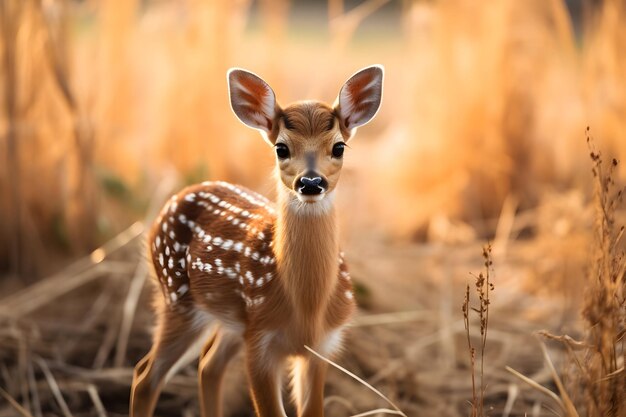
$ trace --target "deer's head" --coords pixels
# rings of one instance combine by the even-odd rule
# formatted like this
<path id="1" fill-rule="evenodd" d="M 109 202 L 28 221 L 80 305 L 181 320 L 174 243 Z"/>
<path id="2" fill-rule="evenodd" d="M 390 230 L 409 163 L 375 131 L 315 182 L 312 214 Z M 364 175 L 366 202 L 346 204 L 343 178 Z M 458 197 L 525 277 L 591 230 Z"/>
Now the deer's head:
<path id="1" fill-rule="evenodd" d="M 339 178 L 343 162 L 344 147 L 353 136 L 357 127 L 364 125 L 374 117 L 380 107 L 382 95 L 383 66 L 371 66 L 359 71 L 347 80 L 340 90 L 335 103 L 332 107 L 320 101 L 305 101 L 293 103 L 283 108 L 278 104 L 273 90 L 268 84 L 255 74 L 241 69 L 232 69 L 227 73 L 231 106 L 234 112 L 243 123 L 260 131 L 266 141 L 275 148 L 277 169 L 282 184 L 289 192 L 290 198 L 305 203 L 313 203 L 324 200 L 335 188 Z"/>

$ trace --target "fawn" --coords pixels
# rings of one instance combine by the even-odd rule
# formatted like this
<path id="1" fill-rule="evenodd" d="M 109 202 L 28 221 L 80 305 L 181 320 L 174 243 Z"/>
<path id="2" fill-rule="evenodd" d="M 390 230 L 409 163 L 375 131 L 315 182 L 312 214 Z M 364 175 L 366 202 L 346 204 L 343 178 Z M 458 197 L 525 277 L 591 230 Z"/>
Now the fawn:
<path id="1" fill-rule="evenodd" d="M 325 362 L 311 358 L 305 344 L 329 357 L 340 350 L 343 330 L 355 307 L 350 277 L 339 244 L 333 200 L 342 165 L 343 149 L 358 127 L 370 121 L 378 111 L 382 98 L 383 66 L 370 66 L 356 73 L 343 84 L 334 107 L 317 101 L 301 101 L 281 109 L 271 87 L 255 74 L 241 69 L 230 69 L 227 77 L 232 110 L 243 123 L 258 130 L 275 151 L 278 195 L 276 208 L 266 198 L 243 187 L 223 182 L 206 182 L 185 188 L 166 203 L 150 232 L 148 242 L 152 261 L 163 295 L 156 296 L 157 324 L 152 350 L 135 366 L 130 405 L 130 417 L 151 417 L 165 379 L 191 359 L 188 354 L 200 351 L 199 376 L 201 414 L 205 417 L 222 416 L 221 386 L 227 363 L 244 347 L 247 373 L 253 403 L 258 417 L 286 417 L 281 396 L 281 376 L 288 359 L 293 369 L 293 396 L 299 416 L 323 416 L 323 391 L 326 369 Z"/>

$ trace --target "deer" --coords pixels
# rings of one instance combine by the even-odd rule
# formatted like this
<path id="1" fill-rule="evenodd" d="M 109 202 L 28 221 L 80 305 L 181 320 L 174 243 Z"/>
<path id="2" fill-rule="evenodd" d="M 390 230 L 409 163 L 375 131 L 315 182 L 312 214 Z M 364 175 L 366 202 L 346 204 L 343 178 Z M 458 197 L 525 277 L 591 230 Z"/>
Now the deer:
<path id="1" fill-rule="evenodd" d="M 295 102 L 283 108 L 278 104 L 274 91 L 262 78 L 246 70 L 234 68 L 226 72 L 231 109 L 242 123 L 258 131 L 275 152 L 276 204 L 248 188 L 221 181 L 209 181 L 186 187 L 166 202 L 148 233 L 148 248 L 157 287 L 154 303 L 157 321 L 151 349 L 134 368 L 130 402 L 130 417 L 152 417 L 164 382 L 199 353 L 198 375 L 200 412 L 203 417 L 221 417 L 223 412 L 222 395 L 224 374 L 229 363 L 243 348 L 249 391 L 257 417 L 286 417 L 281 390 L 284 372 L 291 368 L 293 400 L 298 417 L 324 416 L 323 401 L 327 364 L 313 356 L 306 346 L 331 359 L 340 353 L 345 330 L 356 307 L 352 282 L 344 256 L 340 250 L 336 211 L 334 201 L 346 146 L 358 128 L 373 119 L 381 105 L 384 68 L 378 64 L 358 71 L 343 84 L 333 106 L 313 100 Z"/>

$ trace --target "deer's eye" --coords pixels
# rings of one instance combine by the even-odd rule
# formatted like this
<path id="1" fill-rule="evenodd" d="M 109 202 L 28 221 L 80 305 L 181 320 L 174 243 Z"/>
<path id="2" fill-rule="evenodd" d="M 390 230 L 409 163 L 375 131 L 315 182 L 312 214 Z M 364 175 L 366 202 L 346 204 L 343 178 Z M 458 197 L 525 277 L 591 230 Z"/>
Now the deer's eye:
<path id="1" fill-rule="evenodd" d="M 275 149 L 277 157 L 280 159 L 284 159 L 289 158 L 290 154 L 289 148 L 283 143 L 279 143 L 275 145 Z"/>
<path id="2" fill-rule="evenodd" d="M 332 156 L 335 158 L 340 158 L 342 157 L 344 153 L 345 144 L 346 143 L 340 142 L 334 145 L 332 149 Z"/>

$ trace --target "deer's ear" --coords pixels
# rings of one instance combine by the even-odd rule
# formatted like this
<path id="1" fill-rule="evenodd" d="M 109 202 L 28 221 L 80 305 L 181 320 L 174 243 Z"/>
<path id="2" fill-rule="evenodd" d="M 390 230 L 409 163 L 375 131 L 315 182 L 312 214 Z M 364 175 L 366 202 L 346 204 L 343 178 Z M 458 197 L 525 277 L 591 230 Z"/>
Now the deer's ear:
<path id="1" fill-rule="evenodd" d="M 339 115 L 343 127 L 352 133 L 353 129 L 365 124 L 371 120 L 377 113 L 381 103 L 382 97 L 382 89 L 384 70 L 383 66 L 379 65 L 375 65 L 360 70 L 347 80 L 341 89 L 335 105 Z"/>
<path id="2" fill-rule="evenodd" d="M 234 68 L 229 70 L 227 74 L 229 94 L 231 107 L 236 116 L 245 124 L 250 127 L 261 130 L 268 136 L 273 130 L 277 113 L 277 107 L 275 95 L 272 89 L 266 82 L 256 75 L 248 71 L 240 69 Z"/>

